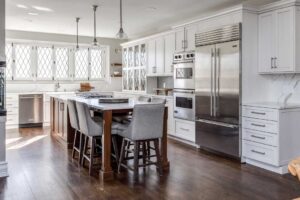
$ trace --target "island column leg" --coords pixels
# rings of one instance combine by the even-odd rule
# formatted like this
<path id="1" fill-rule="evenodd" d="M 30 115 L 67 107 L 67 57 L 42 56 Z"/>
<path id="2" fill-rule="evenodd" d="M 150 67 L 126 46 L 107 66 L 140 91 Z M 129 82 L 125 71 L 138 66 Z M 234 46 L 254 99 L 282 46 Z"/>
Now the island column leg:
<path id="1" fill-rule="evenodd" d="M 163 128 L 163 134 L 160 145 L 161 145 L 160 150 L 161 148 L 162 167 L 164 171 L 169 171 L 169 167 L 170 165 L 167 154 L 167 132 L 168 126 L 167 128 L 168 120 L 168 107 L 165 107 L 164 117 Z"/>
<path id="2" fill-rule="evenodd" d="M 103 112 L 103 126 L 102 145 L 102 164 L 100 172 L 100 178 L 104 181 L 111 180 L 114 178 L 114 174 L 111 165 L 111 134 L 112 116 L 112 112 L 111 110 L 107 110 Z"/>

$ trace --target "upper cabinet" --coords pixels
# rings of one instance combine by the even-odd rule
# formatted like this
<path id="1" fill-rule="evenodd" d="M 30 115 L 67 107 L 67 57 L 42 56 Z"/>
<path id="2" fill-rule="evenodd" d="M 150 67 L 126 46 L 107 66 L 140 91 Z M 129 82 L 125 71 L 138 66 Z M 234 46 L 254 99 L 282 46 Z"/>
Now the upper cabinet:
<path id="1" fill-rule="evenodd" d="M 176 52 L 188 51 L 192 51 L 195 50 L 195 35 L 198 29 L 197 23 L 193 25 L 189 25 L 185 27 L 177 29 L 176 32 Z"/>
<path id="2" fill-rule="evenodd" d="M 259 73 L 296 73 L 300 72 L 300 59 L 296 56 L 299 52 L 300 42 L 300 27 L 299 23 L 300 15 L 300 8 L 295 6 L 287 7 L 286 8 L 278 9 L 260 14 L 259 17 L 259 41 L 258 45 L 259 49 L 258 55 L 259 67 Z"/>
<path id="3" fill-rule="evenodd" d="M 164 41 L 165 45 L 164 52 L 165 57 L 164 60 L 164 73 L 172 76 L 173 72 L 173 55 L 175 51 L 175 33 L 171 33 L 164 36 Z"/>

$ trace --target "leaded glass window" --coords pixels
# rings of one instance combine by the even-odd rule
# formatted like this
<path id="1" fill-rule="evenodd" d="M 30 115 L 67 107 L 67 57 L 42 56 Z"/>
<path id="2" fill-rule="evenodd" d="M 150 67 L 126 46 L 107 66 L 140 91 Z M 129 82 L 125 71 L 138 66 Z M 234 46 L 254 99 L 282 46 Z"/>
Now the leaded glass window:
<path id="1" fill-rule="evenodd" d="M 37 59 L 38 63 L 37 68 L 37 78 L 42 79 L 51 79 L 53 75 L 52 76 L 53 68 L 53 48 L 51 47 L 37 47 Z"/>
<path id="2" fill-rule="evenodd" d="M 75 52 L 75 78 L 78 79 L 88 79 L 88 68 L 89 64 L 88 59 L 88 49 L 80 49 Z"/>
<path id="3" fill-rule="evenodd" d="M 57 49 L 56 47 L 55 54 L 56 72 L 55 74 L 57 79 L 67 79 L 69 76 L 69 49 L 64 47 L 58 47 Z"/>
<path id="4" fill-rule="evenodd" d="M 16 45 L 15 46 L 15 75 L 16 79 L 29 79 L 31 76 L 31 53 L 32 47 L 29 45 L 18 44 Z"/>

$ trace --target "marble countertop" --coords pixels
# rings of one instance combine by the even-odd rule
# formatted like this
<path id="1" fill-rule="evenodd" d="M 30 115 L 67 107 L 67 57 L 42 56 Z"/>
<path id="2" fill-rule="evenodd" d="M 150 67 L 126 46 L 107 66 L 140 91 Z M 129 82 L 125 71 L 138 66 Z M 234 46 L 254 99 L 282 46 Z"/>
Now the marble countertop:
<path id="1" fill-rule="evenodd" d="M 287 104 L 276 102 L 251 102 L 247 103 L 243 103 L 243 106 L 247 106 L 258 107 L 264 108 L 279 109 L 287 109 L 300 108 L 300 104 L 294 103 L 287 103 Z"/>

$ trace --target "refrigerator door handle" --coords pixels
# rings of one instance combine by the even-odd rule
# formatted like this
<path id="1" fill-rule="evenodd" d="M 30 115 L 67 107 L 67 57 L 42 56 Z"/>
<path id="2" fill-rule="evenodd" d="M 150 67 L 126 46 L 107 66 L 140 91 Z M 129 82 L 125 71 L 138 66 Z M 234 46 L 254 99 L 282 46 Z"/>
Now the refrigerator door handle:
<path id="1" fill-rule="evenodd" d="M 212 48 L 211 51 L 211 81 L 210 96 L 210 116 L 214 116 L 213 115 L 214 110 L 213 112 L 214 104 L 213 106 L 214 102 L 213 99 L 214 95 L 213 91 L 214 85 L 214 74 L 213 76 L 214 72 L 214 61 L 215 55 L 214 48 Z"/>
<path id="2" fill-rule="evenodd" d="M 196 122 L 199 122 L 213 125 L 220 126 L 228 128 L 235 129 L 239 128 L 239 126 L 237 125 L 230 124 L 222 122 L 219 122 L 207 120 L 201 119 L 197 119 Z"/>

